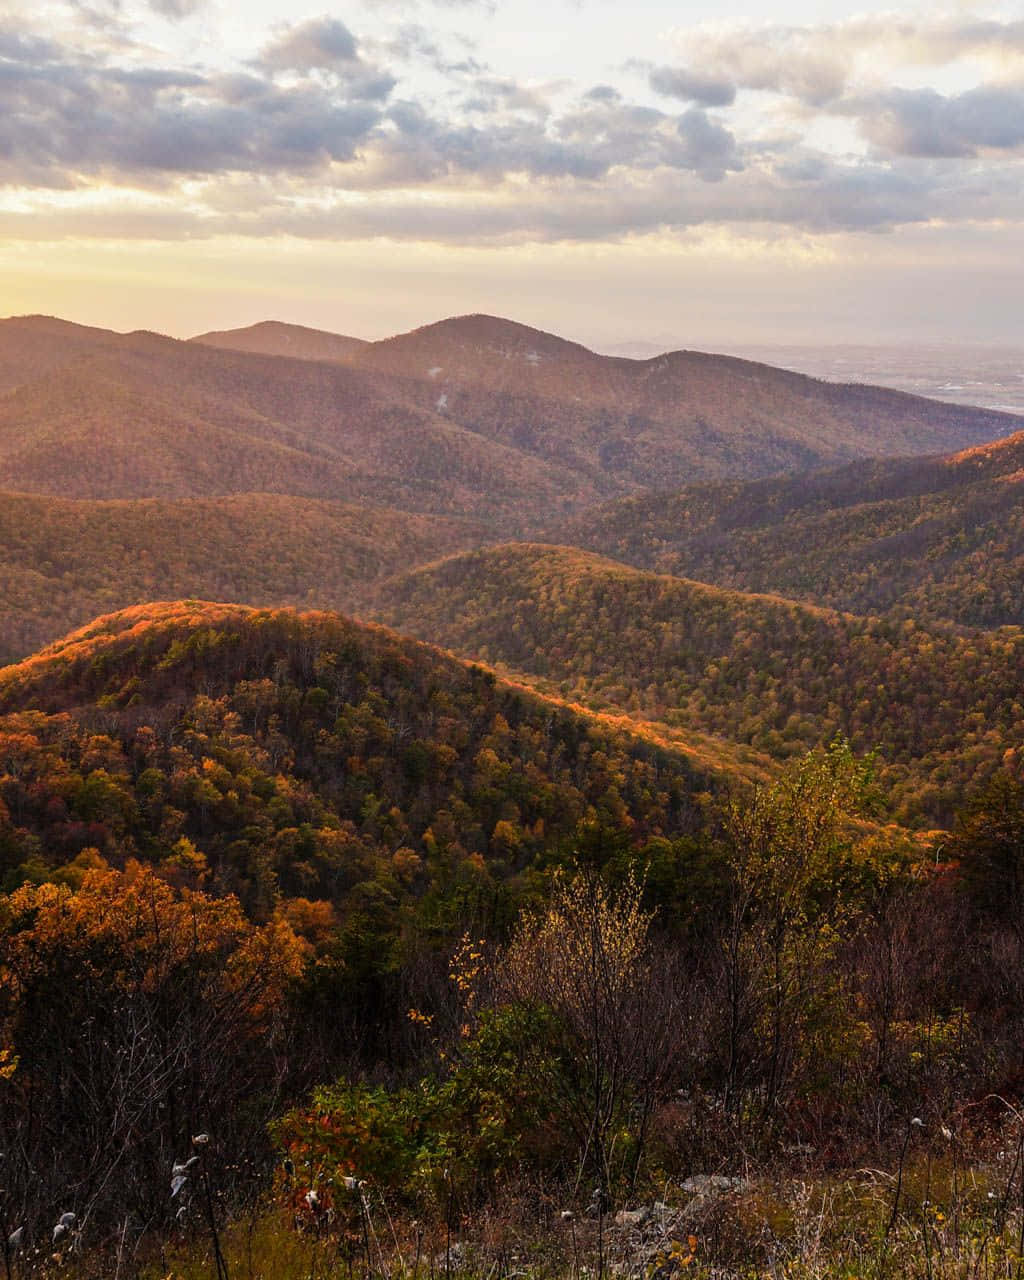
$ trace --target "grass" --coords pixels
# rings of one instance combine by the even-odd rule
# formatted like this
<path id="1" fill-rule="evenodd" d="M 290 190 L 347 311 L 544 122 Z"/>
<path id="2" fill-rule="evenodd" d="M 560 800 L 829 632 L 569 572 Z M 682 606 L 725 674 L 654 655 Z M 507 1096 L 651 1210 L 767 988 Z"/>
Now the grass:
<path id="1" fill-rule="evenodd" d="M 664 1188 L 669 1204 L 641 1225 L 607 1222 L 605 1243 L 606 1275 L 624 1280 L 930 1280 L 1023 1280 L 1024 1268 L 1020 1170 L 1013 1150 L 985 1165 L 960 1168 L 953 1152 L 935 1156 L 921 1152 L 905 1166 L 895 1224 L 889 1229 L 897 1173 L 866 1168 L 841 1175 L 752 1179 L 744 1189 L 701 1201 Z M 392 1220 L 381 1201 L 371 1202 L 375 1226 L 369 1261 L 358 1232 L 293 1220 L 266 1203 L 230 1226 L 222 1242 L 231 1280 L 597 1280 L 597 1223 L 583 1216 L 563 1221 L 555 1198 L 505 1191 L 502 1201 L 463 1220 L 450 1255 L 440 1223 L 428 1228 L 405 1216 Z M 208 1243 L 183 1240 L 166 1245 L 140 1269 L 141 1280 L 208 1280 L 215 1270 Z"/>

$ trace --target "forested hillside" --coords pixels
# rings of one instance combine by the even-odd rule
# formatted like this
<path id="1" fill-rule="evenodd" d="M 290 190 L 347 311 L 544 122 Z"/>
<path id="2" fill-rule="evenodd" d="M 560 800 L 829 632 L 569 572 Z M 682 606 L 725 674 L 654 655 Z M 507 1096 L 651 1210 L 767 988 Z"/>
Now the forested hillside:
<path id="1" fill-rule="evenodd" d="M 895 613 L 910 620 L 950 619 L 968 626 L 989 627 L 1024 623 L 1024 433 L 993 444 L 942 457 L 857 463 L 829 472 L 689 488 L 621 500 L 554 528 L 558 540 L 592 549 L 636 565 L 745 591 L 765 591 L 859 613 Z"/>
<path id="2" fill-rule="evenodd" d="M 286 604 L 352 609 L 379 577 L 486 539 L 486 529 L 470 522 L 345 503 L 273 494 L 246 494 L 221 498 L 93 502 L 0 493 L 0 663 L 13 662 L 100 614 L 148 600 L 189 597 L 222 599 L 251 604 Z"/>
<path id="3" fill-rule="evenodd" d="M 99 619 L 23 663 L 0 671 L 0 1126 L 19 1158 L 3 1168 L 2 1203 L 36 1239 L 55 1199 L 98 1233 L 130 1213 L 133 1237 L 181 1218 L 165 1191 L 177 1150 L 204 1127 L 234 1146 L 233 1186 L 264 1187 L 268 1122 L 297 1091 L 348 1065 L 408 1058 L 423 1036 L 405 1017 L 410 1004 L 443 985 L 448 956 L 466 929 L 506 928 L 523 902 L 537 898 L 542 869 L 566 863 L 592 830 L 619 852 L 658 847 L 665 892 L 673 892 L 671 868 L 703 821 L 698 798 L 710 782 L 683 754 L 600 724 L 417 643 L 334 615 L 185 602 L 140 607 Z"/>
<path id="4" fill-rule="evenodd" d="M 945 1227 L 953 1211 L 994 1232 L 1011 1215 L 986 1190 L 1016 1184 L 994 1153 L 1008 1148 L 1024 1003 L 1006 968 L 1020 956 L 1018 842 L 1024 819 L 1021 761 L 1012 750 L 939 841 L 878 824 L 888 796 L 872 765 L 840 741 L 792 760 L 760 787 L 724 786 L 677 751 L 516 687 L 485 670 L 384 630 L 328 614 L 188 602 L 147 605 L 101 618 L 0 675 L 0 1126 L 18 1158 L 3 1167 L 11 1274 L 76 1267 L 92 1280 L 110 1275 L 129 1246 L 135 1275 L 257 1274 L 300 1280 L 328 1256 L 402 1268 L 421 1254 L 500 1261 L 509 1229 L 519 1250 L 566 1273 L 584 1257 L 625 1266 L 641 1247 L 634 1232 L 656 1211 L 684 1238 L 674 1256 L 731 1265 L 784 1247 L 798 1257 L 815 1216 L 818 1256 L 878 1251 L 909 1261 L 973 1228 Z M 846 623 L 835 615 L 642 574 L 561 549 L 528 547 L 490 552 L 492 580 L 528 584 L 539 603 L 559 601 L 566 642 L 599 653 L 587 627 L 617 628 L 656 670 L 649 641 L 620 611 L 645 606 L 665 657 L 679 638 L 673 612 L 687 596 L 700 630 L 718 639 L 733 626 L 758 662 L 754 623 L 783 644 L 824 643 Z M 853 1195 L 849 1162 L 907 1173 L 901 1197 Z M 544 639 L 522 600 L 500 622 L 521 642 Z M 828 1213 L 770 1174 L 795 1167 Z M 599 1179 L 606 1203 L 589 1214 L 583 1180 Z M 848 637 L 850 657 L 883 639 L 870 630 Z M 667 1195 L 659 1210 L 613 1209 Z M 921 1227 L 922 1185 L 937 1208 Z M 747 1232 L 771 1212 L 771 1236 Z M 540 1209 L 522 1193 L 545 1186 Z M 895 648 L 900 668 L 920 654 Z M 941 1162 L 955 1141 L 956 1173 Z"/>
<path id="5" fill-rule="evenodd" d="M 350 357 L 353 365 L 395 378 L 421 406 L 443 403 L 445 414 L 482 434 L 517 443 L 554 460 L 570 457 L 582 471 L 610 473 L 634 487 L 662 487 L 731 476 L 748 477 L 810 468 L 855 457 L 919 454 L 992 439 L 1020 428 L 1015 416 L 957 407 L 872 387 L 827 383 L 758 363 L 698 352 L 677 351 L 646 360 L 605 357 L 551 334 L 493 316 L 473 315 L 450 319 L 360 348 Z"/>
<path id="6" fill-rule="evenodd" d="M 708 783 L 684 757 L 498 682 L 492 675 L 376 627 L 362 626 L 334 615 L 192 603 L 144 606 L 102 618 L 20 664 L 0 670 L 0 873 L 8 887 L 52 874 L 79 856 L 123 866 L 128 857 L 178 867 L 185 882 L 237 893 L 250 914 L 267 915 L 280 894 L 330 899 L 342 913 L 358 911 L 362 883 L 383 876 L 392 912 L 413 883 L 422 891 L 451 877 L 491 894 L 496 884 L 527 869 L 537 852 L 593 817 L 639 837 L 687 831 L 697 819 L 692 795 Z"/>
<path id="7" fill-rule="evenodd" d="M 473 657 L 543 676 L 561 694 L 721 736 L 782 759 L 846 733 L 856 749 L 880 751 L 897 816 L 903 821 L 947 824 L 967 789 L 980 783 L 1024 737 L 1024 632 L 1014 628 L 964 633 L 948 625 L 846 615 L 769 596 L 744 594 L 634 569 L 569 548 L 513 544 L 453 557 L 386 584 L 379 609 L 388 623 Z"/>
<path id="8" fill-rule="evenodd" d="M 76 359 L 62 363 L 63 334 L 27 321 L 23 323 L 54 367 L 0 396 L 0 484 L 5 488 L 84 498 L 184 497 L 259 491 L 364 501 L 438 513 L 497 512 L 509 519 L 523 492 L 566 512 L 576 480 L 573 473 L 463 429 L 432 410 L 419 408 L 382 380 L 333 363 L 267 357 L 175 341 L 152 334 L 105 335 Z M 605 496 L 624 490 L 606 485 Z"/>

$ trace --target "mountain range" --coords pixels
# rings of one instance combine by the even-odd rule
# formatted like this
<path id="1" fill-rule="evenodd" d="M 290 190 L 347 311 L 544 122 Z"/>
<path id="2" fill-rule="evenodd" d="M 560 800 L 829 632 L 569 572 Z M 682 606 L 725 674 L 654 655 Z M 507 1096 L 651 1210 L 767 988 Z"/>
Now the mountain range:
<path id="1" fill-rule="evenodd" d="M 182 342 L 149 333 L 119 335 L 35 317 L 3 321 L 0 331 L 0 489 L 83 498 L 197 497 L 257 490 L 393 506 L 435 514 L 483 517 L 514 534 L 545 516 L 574 514 L 597 502 L 649 488 L 815 467 L 865 456 L 924 453 L 980 443 L 1024 427 L 1024 418 L 932 402 L 879 389 L 837 386 L 741 360 L 681 352 L 642 362 L 612 358 L 508 321 L 470 315 L 381 342 L 313 341 L 308 332 L 277 327 Z M 334 359 L 300 359 L 284 352 L 322 350 L 335 350 Z"/>
<path id="2" fill-rule="evenodd" d="M 762 776 L 778 762 L 842 732 L 861 750 L 879 749 L 897 817 L 909 825 L 944 823 L 1024 734 L 1021 699 L 1024 610 L 1024 418 L 864 386 L 829 383 L 741 359 L 683 351 L 641 360 L 604 356 L 561 338 L 492 316 L 460 316 L 376 343 L 272 321 L 181 341 L 150 332 L 119 334 L 38 316 L 0 321 L 0 661 L 16 663 L 91 618 L 158 600 L 219 600 L 231 605 L 340 609 L 451 650 L 564 715 L 590 717 L 713 774 Z M 81 637 L 47 653 L 50 665 L 80 651 Z M 96 695 L 117 702 L 132 680 Z M 198 606 L 178 605 L 175 627 Z"/>

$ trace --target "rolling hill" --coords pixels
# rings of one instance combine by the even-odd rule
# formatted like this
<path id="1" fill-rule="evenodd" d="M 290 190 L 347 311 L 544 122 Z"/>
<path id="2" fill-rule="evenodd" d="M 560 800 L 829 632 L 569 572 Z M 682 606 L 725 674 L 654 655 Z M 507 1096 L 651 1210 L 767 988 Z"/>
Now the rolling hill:
<path id="1" fill-rule="evenodd" d="M 745 591 L 766 591 L 863 614 L 894 612 L 907 618 L 952 620 L 966 626 L 987 627 L 1024 624 L 1024 432 L 992 444 L 942 457 L 862 463 L 815 475 L 691 487 L 672 493 L 646 494 L 616 502 L 553 528 L 549 536 L 643 567 Z"/>
<path id="2" fill-rule="evenodd" d="M 589 819 L 598 819 L 637 840 L 691 830 L 699 818 L 692 796 L 710 781 L 687 757 L 495 679 L 493 674 L 375 626 L 360 625 L 334 614 L 252 609 L 191 601 L 146 605 L 95 620 L 20 664 L 0 670 L 0 881 L 10 885 L 48 877 L 75 860 L 84 868 L 102 858 L 119 867 L 132 858 L 157 864 L 172 881 L 237 892 L 251 915 L 266 919 L 280 893 L 333 902 L 349 916 L 371 908 L 377 920 L 399 920 L 401 902 L 434 886 L 460 897 L 522 872 L 536 855 Z"/>
<path id="3" fill-rule="evenodd" d="M 0 488 L 81 498 L 193 497 L 260 491 L 367 502 L 441 514 L 476 513 L 515 524 L 526 493 L 539 506 L 568 512 L 581 486 L 574 471 L 482 437 L 408 401 L 384 379 L 342 365 L 228 351 L 143 333 L 122 336 L 75 332 L 74 356 L 62 362 L 64 330 L 31 318 L 0 332 L 0 347 L 10 331 L 35 337 L 38 368 L 50 362 L 45 374 L 11 388 L 0 397 Z"/>
<path id="4" fill-rule="evenodd" d="M 485 529 L 462 521 L 288 495 L 252 494 L 213 499 L 149 500 L 94 502 L 0 493 L 0 663 L 17 660 L 95 616 L 147 600 L 190 597 L 223 599 L 255 605 L 286 604 L 351 609 L 376 579 L 486 539 Z"/>
<path id="5" fill-rule="evenodd" d="M 977 785 L 1024 741 L 1024 632 L 1012 627 L 987 633 L 850 615 L 764 595 L 746 594 L 639 570 L 570 548 L 514 543 L 457 555 L 384 584 L 378 608 L 382 621 L 471 657 L 540 678 L 540 687 L 599 709 L 612 707 L 648 720 L 707 734 L 783 759 L 843 733 L 858 751 L 878 749 L 886 763 L 885 778 L 901 821 L 947 823 L 965 791 Z"/>

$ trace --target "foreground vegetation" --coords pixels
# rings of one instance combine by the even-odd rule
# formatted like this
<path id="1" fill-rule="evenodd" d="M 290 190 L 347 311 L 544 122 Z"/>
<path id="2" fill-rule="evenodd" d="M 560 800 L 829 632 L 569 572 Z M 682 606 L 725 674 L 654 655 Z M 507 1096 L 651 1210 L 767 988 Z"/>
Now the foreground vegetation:
<path id="1" fill-rule="evenodd" d="M 1017 1276 L 1023 1199 L 1024 779 L 1011 755 L 939 838 L 888 826 L 877 762 L 839 740 L 798 757 L 760 786 L 726 785 L 669 748 L 632 738 L 385 631 L 335 617 L 184 603 L 130 611 L 98 622 L 0 677 L 0 848 L 6 892 L 0 900 L 0 1215 L 8 1273 L 95 1276 L 557 1276 Z"/>

